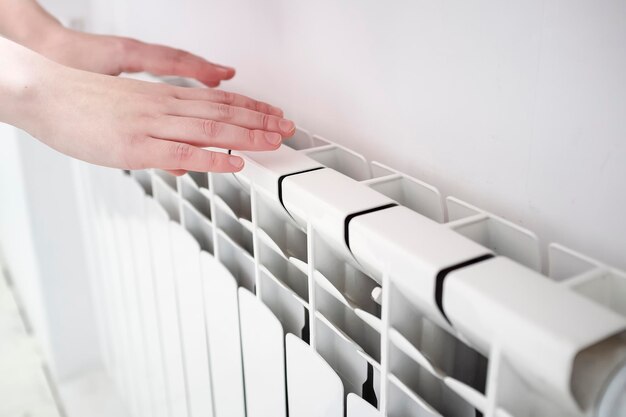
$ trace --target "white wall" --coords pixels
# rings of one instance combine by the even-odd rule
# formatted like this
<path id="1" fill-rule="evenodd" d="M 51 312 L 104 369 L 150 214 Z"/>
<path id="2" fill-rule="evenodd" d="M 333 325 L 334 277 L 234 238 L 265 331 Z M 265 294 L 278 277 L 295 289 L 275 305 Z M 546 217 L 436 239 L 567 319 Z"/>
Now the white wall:
<path id="1" fill-rule="evenodd" d="M 92 22 L 94 28 L 188 48 L 209 58 L 238 67 L 239 74 L 227 88 L 278 103 L 303 127 L 439 186 L 445 194 L 457 196 L 538 232 L 544 242 L 557 241 L 626 269 L 626 2 L 622 0 L 545 1 L 503 2 L 494 1 L 256 0 L 169 0 L 94 0 Z"/>

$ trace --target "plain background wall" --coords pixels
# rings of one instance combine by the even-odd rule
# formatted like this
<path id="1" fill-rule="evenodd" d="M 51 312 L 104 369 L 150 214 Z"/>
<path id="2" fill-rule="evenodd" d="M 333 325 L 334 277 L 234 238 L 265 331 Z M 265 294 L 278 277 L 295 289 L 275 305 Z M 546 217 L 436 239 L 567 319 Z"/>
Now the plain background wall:
<path id="1" fill-rule="evenodd" d="M 224 87 L 281 105 L 300 126 L 438 186 L 444 194 L 459 197 L 537 232 L 545 245 L 553 240 L 622 268 L 626 268 L 626 4 L 623 0 L 544 1 L 320 0 L 181 0 L 93 0 L 90 27 L 186 48 L 216 61 L 237 67 L 237 78 Z"/>

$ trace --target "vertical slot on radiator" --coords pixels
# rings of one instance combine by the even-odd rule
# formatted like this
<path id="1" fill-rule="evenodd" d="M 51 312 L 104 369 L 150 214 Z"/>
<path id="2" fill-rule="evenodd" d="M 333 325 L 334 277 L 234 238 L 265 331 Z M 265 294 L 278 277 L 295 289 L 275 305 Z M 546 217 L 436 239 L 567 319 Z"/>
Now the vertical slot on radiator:
<path id="1" fill-rule="evenodd" d="M 181 207 L 183 212 L 183 224 L 186 230 L 193 236 L 200 246 L 201 249 L 211 254 L 215 253 L 214 252 L 213 231 L 213 227 L 210 221 L 193 206 L 189 202 L 184 200 Z"/>
<path id="2" fill-rule="evenodd" d="M 308 282 L 306 273 L 291 262 L 269 247 L 263 242 L 259 242 L 259 259 L 261 267 L 264 268 L 279 281 L 308 303 Z"/>
<path id="3" fill-rule="evenodd" d="M 152 188 L 152 175 L 148 170 L 144 170 L 131 171 L 131 176 L 136 180 L 143 189 L 146 195 L 151 196 L 153 195 Z"/>
<path id="4" fill-rule="evenodd" d="M 452 197 L 448 197 L 446 200 L 446 204 L 448 216 L 448 222 L 453 222 L 470 217 L 474 217 L 483 213 L 483 211 L 462 201 Z"/>
<path id="5" fill-rule="evenodd" d="M 236 218 L 231 216 L 231 214 L 219 207 L 216 207 L 215 220 L 216 227 L 222 232 L 229 237 L 231 241 L 238 245 L 242 249 L 252 256 L 254 255 L 254 251 L 252 231 L 247 228 Z"/>
<path id="6" fill-rule="evenodd" d="M 231 174 L 211 174 L 213 190 L 217 205 L 224 209 L 229 211 L 236 219 L 243 218 L 247 220 L 251 220 L 251 202 L 249 190 L 244 189 L 239 181 Z"/>
<path id="7" fill-rule="evenodd" d="M 198 188 L 203 188 L 207 189 L 209 188 L 209 184 L 208 175 L 206 172 L 199 172 L 189 171 L 185 177 L 187 177 L 193 181 Z"/>
<path id="8" fill-rule="evenodd" d="M 153 192 L 155 200 L 164 208 L 170 219 L 176 222 L 180 222 L 180 211 L 179 207 L 180 203 L 180 197 L 159 175 L 153 175 Z"/>
<path id="9" fill-rule="evenodd" d="M 211 206 L 210 201 L 210 195 L 207 188 L 200 188 L 188 175 L 181 178 L 180 185 L 182 199 L 186 201 L 198 211 L 203 216 L 208 220 L 212 220 Z"/>
<path id="10" fill-rule="evenodd" d="M 571 284 L 570 287 L 578 293 L 596 302 L 605 306 L 619 314 L 626 316 L 626 274 L 613 270 L 599 270 L 598 273 Z"/>
<path id="11" fill-rule="evenodd" d="M 603 265 L 595 260 L 580 254 L 570 249 L 557 244 L 550 244 L 549 249 L 549 262 L 550 277 L 559 281 L 576 292 L 608 308 L 621 315 L 626 316 L 626 273 Z"/>
<path id="12" fill-rule="evenodd" d="M 372 180 L 384 177 L 388 177 L 398 175 L 404 175 L 399 173 L 399 172 L 380 163 L 375 161 L 371 161 L 370 165 L 372 173 Z"/>
<path id="13" fill-rule="evenodd" d="M 421 361 L 422 367 L 441 377 L 450 377 L 464 384 L 480 393 L 485 393 L 488 362 L 487 358 L 421 314 L 407 298 L 404 293 L 395 287 L 391 285 L 390 304 L 390 336 L 397 347 Z"/>
<path id="14" fill-rule="evenodd" d="M 307 259 L 307 250 L 306 233 L 297 226 L 281 205 L 270 200 L 259 193 L 257 208 L 257 224 L 260 232 L 259 236 L 267 245 L 287 258 L 296 258 L 305 262 Z"/>
<path id="15" fill-rule="evenodd" d="M 315 285 L 316 309 L 319 314 L 335 326 L 347 337 L 351 339 L 368 355 L 376 361 L 380 361 L 380 300 L 375 299 L 375 294 L 379 293 L 380 285 L 372 278 L 336 255 L 332 248 L 320 236 L 316 235 L 314 244 L 315 252 L 314 277 Z"/>
<path id="16" fill-rule="evenodd" d="M 308 315 L 307 303 L 293 291 L 264 268 L 260 272 L 263 289 L 261 296 L 262 301 L 269 307 L 282 324 L 285 334 L 290 333 L 300 338 L 304 337 L 303 330 L 307 324 L 305 319 Z"/>
<path id="17" fill-rule="evenodd" d="M 391 374 L 389 386 L 389 395 L 387 417 L 441 417 L 441 414 L 416 394 L 396 377 Z"/>
<path id="18" fill-rule="evenodd" d="M 392 344 L 389 351 L 390 369 L 390 373 L 397 378 L 418 397 L 440 413 L 445 416 L 454 417 L 476 417 L 476 406 L 468 402 L 448 386 L 442 379 L 423 367 L 414 360 L 408 356 L 399 348 Z"/>
<path id="19" fill-rule="evenodd" d="M 510 222 L 486 212 L 479 212 L 476 215 L 457 220 L 447 224 L 450 228 L 470 239 L 488 248 L 498 255 L 508 257 L 536 271 L 541 271 L 541 254 L 537 236 L 533 233 Z M 459 210 L 451 208 L 464 206 L 471 210 L 476 209 L 459 200 L 450 197 L 447 199 L 449 212 Z"/>
<path id="20" fill-rule="evenodd" d="M 176 177 L 173 175 L 165 171 L 155 169 L 152 174 L 158 177 L 169 187 L 174 191 L 178 191 Z"/>
<path id="21" fill-rule="evenodd" d="M 227 235 L 222 230 L 218 230 L 219 260 L 230 272 L 236 280 L 238 284 L 254 293 L 255 291 L 255 281 L 254 262 L 253 258 Z"/>
<path id="22" fill-rule="evenodd" d="M 371 277 L 336 255 L 332 247 L 325 242 L 322 237 L 316 236 L 315 249 L 315 256 L 316 262 L 315 267 L 317 272 L 316 277 L 317 284 L 344 303 L 364 311 L 377 318 L 380 318 L 380 305 L 378 301 L 374 299 L 373 293 L 375 289 L 380 287 L 379 283 Z"/>
<path id="23" fill-rule="evenodd" d="M 364 353 L 348 338 L 325 319 L 317 317 L 317 351 L 335 371 L 342 380 L 346 394 L 351 393 L 357 394 L 373 406 L 377 408 L 380 397 L 380 364 Z"/>
<path id="24" fill-rule="evenodd" d="M 339 329 L 348 337 L 354 341 L 361 349 L 375 360 L 380 362 L 380 334 L 378 330 L 371 325 L 371 321 L 366 321 L 356 313 L 354 309 L 340 301 L 340 300 L 329 292 L 318 285 L 316 288 L 316 300 L 318 313 Z"/>
<path id="25" fill-rule="evenodd" d="M 312 137 L 309 132 L 301 128 L 297 128 L 295 134 L 291 138 L 283 139 L 283 144 L 293 149 L 298 150 L 302 150 L 321 146 L 328 145 L 328 142 L 318 137 Z"/>
<path id="26" fill-rule="evenodd" d="M 303 151 L 311 158 L 322 164 L 358 181 L 363 181 L 372 178 L 372 172 L 368 161 L 362 156 L 340 146 L 332 144 L 330 145 Z"/>
<path id="27" fill-rule="evenodd" d="M 561 245 L 552 243 L 548 246 L 549 269 L 549 277 L 557 281 L 562 281 L 576 277 L 587 273 L 590 271 L 599 267 L 598 262 L 582 255 Z"/>
<path id="28" fill-rule="evenodd" d="M 413 178 L 401 174 L 397 174 L 393 176 L 380 178 L 370 181 L 368 184 L 371 188 L 387 196 L 402 205 L 439 223 L 444 222 L 444 211 L 440 193 L 436 188 Z M 374 162 L 371 168 L 380 167 L 389 170 L 390 169 Z"/>

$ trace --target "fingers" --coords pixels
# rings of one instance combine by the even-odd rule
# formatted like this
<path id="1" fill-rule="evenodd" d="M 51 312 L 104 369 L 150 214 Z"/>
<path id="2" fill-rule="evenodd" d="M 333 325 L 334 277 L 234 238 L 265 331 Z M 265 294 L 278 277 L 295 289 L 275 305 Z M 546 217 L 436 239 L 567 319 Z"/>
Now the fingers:
<path id="1" fill-rule="evenodd" d="M 187 173 L 187 171 L 185 170 L 164 170 L 174 176 L 181 176 Z"/>
<path id="2" fill-rule="evenodd" d="M 255 111 L 240 107 L 197 100 L 178 100 L 172 107 L 169 113 L 175 116 L 209 119 L 231 124 L 251 129 L 256 129 L 276 132 L 286 137 L 292 136 L 295 131 L 295 125 L 292 121 L 266 113 Z"/>
<path id="3" fill-rule="evenodd" d="M 220 90 L 204 88 L 198 88 L 180 87 L 171 85 L 135 80 L 126 78 L 122 81 L 135 91 L 154 96 L 169 96 L 175 101 L 200 101 L 204 103 L 211 102 L 211 103 L 224 104 L 278 117 L 283 117 L 283 111 L 279 108 L 263 102 L 241 95 Z M 176 103 L 177 106 L 184 103 Z"/>
<path id="4" fill-rule="evenodd" d="M 157 75 L 169 75 L 193 78 L 210 87 L 217 87 L 222 80 L 228 80 L 234 77 L 236 69 L 211 63 L 200 57 L 185 51 L 165 46 L 149 44 L 130 39 L 124 39 L 124 50 L 122 62 L 122 70 L 128 72 L 140 72 L 145 71 Z"/>
<path id="5" fill-rule="evenodd" d="M 220 90 L 209 89 L 191 88 L 178 87 L 174 89 L 174 96 L 179 99 L 184 100 L 200 100 L 223 104 L 244 108 L 258 112 L 268 114 L 279 117 L 283 117 L 283 111 L 279 108 L 273 106 L 267 103 L 255 100 L 245 96 Z"/>
<path id="6" fill-rule="evenodd" d="M 157 138 L 184 142 L 195 146 L 206 147 L 216 147 L 228 149 L 260 151 L 277 149 L 282 144 L 282 137 L 281 133 L 263 130 L 249 129 L 209 119 L 186 117 L 164 116 L 152 121 L 150 135 Z"/>
<path id="7" fill-rule="evenodd" d="M 142 161 L 138 165 L 142 168 L 156 168 L 166 170 L 178 175 L 183 171 L 212 172 L 224 173 L 240 171 L 243 168 L 244 162 L 242 158 L 224 153 L 205 150 L 185 143 L 156 139 L 152 138 L 148 138 L 139 145 L 134 147 L 129 160 Z"/>

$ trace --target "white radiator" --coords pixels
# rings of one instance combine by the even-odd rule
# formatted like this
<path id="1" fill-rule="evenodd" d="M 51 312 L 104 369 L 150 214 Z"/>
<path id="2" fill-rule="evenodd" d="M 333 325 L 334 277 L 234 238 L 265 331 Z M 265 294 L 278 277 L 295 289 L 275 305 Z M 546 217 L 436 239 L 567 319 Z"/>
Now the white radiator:
<path id="1" fill-rule="evenodd" d="M 277 152 L 243 153 L 247 166 L 239 175 L 192 173 L 177 179 L 161 172 L 132 172 L 86 167 L 83 176 L 88 203 L 94 268 L 93 290 L 106 369 L 133 417 L 301 417 L 448 416 L 453 417 L 626 416 L 626 274 L 555 244 L 549 246 L 549 277 L 541 274 L 541 251 L 535 234 L 455 198 L 447 198 L 444 205 L 437 189 L 301 130 Z"/>

